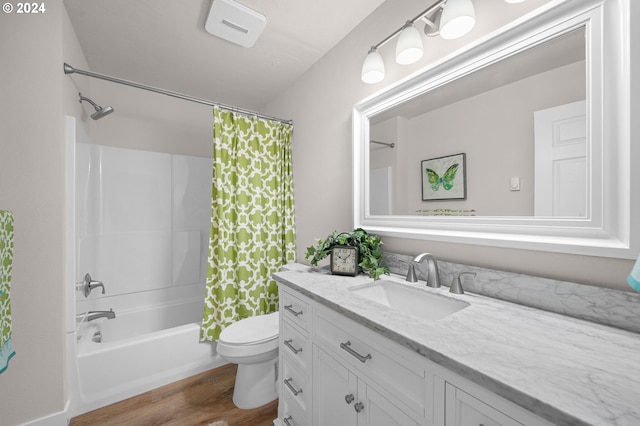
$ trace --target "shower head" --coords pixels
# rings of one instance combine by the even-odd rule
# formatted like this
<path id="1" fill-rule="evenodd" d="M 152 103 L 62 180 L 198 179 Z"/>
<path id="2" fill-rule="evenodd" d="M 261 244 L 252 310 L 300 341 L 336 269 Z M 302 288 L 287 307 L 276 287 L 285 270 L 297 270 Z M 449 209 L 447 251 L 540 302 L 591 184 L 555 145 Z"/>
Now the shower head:
<path id="1" fill-rule="evenodd" d="M 98 105 L 90 99 L 86 97 L 83 97 L 81 93 L 78 94 L 80 98 L 79 102 L 86 101 L 90 103 L 94 107 L 95 111 L 91 116 L 92 120 L 97 120 L 115 111 L 111 106 L 102 107 Z"/>

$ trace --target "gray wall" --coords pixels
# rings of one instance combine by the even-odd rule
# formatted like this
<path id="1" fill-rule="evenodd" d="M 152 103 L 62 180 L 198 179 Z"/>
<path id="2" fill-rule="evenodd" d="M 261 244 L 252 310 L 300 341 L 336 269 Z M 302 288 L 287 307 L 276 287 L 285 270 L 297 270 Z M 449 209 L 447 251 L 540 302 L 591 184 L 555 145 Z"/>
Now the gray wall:
<path id="1" fill-rule="evenodd" d="M 512 5 L 514 16 L 501 18 L 491 14 L 490 7 L 494 4 L 504 5 L 503 0 L 475 2 L 478 23 L 475 29 L 465 37 L 451 41 L 436 38 L 425 41 L 425 56 L 415 64 L 402 67 L 393 61 L 394 44 L 390 43 L 380 49 L 388 72 L 384 81 L 375 85 L 368 85 L 360 81 L 361 66 L 369 47 L 393 32 L 399 25 L 425 6 L 419 1 L 388 0 L 318 62 L 300 79 L 276 100 L 268 105 L 267 112 L 294 120 L 293 150 L 295 184 L 298 258 L 303 261 L 305 248 L 334 230 L 347 230 L 352 227 L 351 152 L 351 120 L 352 108 L 355 103 L 445 57 L 456 49 L 481 37 L 516 17 L 545 3 L 541 0 Z M 385 249 L 396 253 L 413 254 L 427 251 L 444 260 L 612 288 L 630 291 L 625 281 L 634 261 L 627 260 L 457 244 L 398 238 L 384 238 Z"/>
<path id="2" fill-rule="evenodd" d="M 0 411 L 2 424 L 13 425 L 62 411 L 65 403 L 64 332 L 65 294 L 63 290 L 64 258 L 64 132 L 63 109 L 66 105 L 63 93 L 63 11 L 62 0 L 46 2 L 46 13 L 35 15 L 1 14 L 0 19 L 0 57 L 2 61 L 0 78 L 0 208 L 12 210 L 15 216 L 15 239 L 14 262 L 11 296 L 13 324 L 13 339 L 16 355 L 0 378 Z"/>

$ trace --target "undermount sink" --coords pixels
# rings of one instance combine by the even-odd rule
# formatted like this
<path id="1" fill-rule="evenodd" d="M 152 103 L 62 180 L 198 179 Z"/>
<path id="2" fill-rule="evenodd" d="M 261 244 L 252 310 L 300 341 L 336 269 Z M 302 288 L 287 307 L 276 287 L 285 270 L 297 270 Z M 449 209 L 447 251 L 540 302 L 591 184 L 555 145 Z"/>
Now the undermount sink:
<path id="1" fill-rule="evenodd" d="M 444 296 L 436 294 L 430 293 L 426 290 L 415 288 L 392 281 L 388 280 L 383 280 L 355 287 L 350 289 L 353 293 L 391 308 L 399 310 L 405 313 L 422 319 L 431 320 L 439 320 L 459 311 L 469 306 L 469 303 Z"/>

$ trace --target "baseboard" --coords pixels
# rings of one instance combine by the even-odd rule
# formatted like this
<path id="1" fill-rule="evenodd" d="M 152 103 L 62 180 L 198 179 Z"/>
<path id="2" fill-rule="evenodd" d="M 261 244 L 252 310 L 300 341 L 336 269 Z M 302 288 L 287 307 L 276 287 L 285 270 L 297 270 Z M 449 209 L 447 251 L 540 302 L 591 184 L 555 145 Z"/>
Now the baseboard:
<path id="1" fill-rule="evenodd" d="M 68 415 L 70 404 L 70 400 L 67 400 L 65 404 L 64 410 L 41 418 L 33 420 L 27 423 L 24 423 L 20 426 L 67 426 L 69 422 Z"/>

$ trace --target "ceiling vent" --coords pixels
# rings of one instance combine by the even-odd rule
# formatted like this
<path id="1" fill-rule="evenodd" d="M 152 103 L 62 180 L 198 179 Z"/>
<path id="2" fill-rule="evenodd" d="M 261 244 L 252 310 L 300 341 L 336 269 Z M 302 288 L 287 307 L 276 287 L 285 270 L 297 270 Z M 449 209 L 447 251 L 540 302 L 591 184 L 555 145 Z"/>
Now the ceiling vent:
<path id="1" fill-rule="evenodd" d="M 205 26 L 206 31 L 213 35 L 247 48 L 252 47 L 255 43 L 266 25 L 266 17 L 247 7 L 232 0 L 213 0 L 211 8 Z"/>

